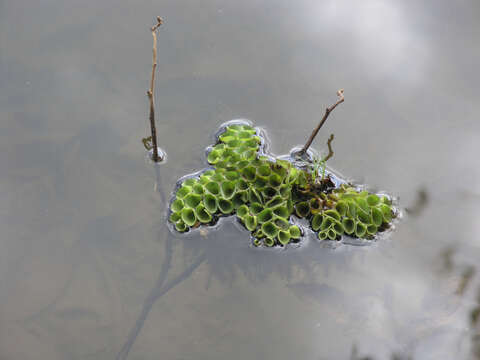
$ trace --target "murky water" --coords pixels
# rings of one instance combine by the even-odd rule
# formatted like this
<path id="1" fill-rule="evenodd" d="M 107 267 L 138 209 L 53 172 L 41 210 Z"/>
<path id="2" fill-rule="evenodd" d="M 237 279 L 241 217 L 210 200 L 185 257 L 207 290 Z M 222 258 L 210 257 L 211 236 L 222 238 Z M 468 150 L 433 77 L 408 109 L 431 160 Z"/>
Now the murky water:
<path id="1" fill-rule="evenodd" d="M 480 283 L 476 266 L 479 256 L 480 172 L 477 159 L 480 152 L 480 95 L 478 2 L 310 1 L 189 1 L 83 2 L 55 1 L 0 1 L 0 298 L 0 359 L 453 359 L 480 358 L 480 325 L 474 311 L 479 307 Z M 334 111 L 312 146 L 322 151 L 330 133 L 335 133 L 334 155 L 328 164 L 347 177 L 399 196 L 401 206 L 410 209 L 391 236 L 370 246 L 329 245 L 310 240 L 294 251 L 251 249 L 247 231 L 230 219 L 221 220 L 217 230 L 184 237 L 172 235 L 165 226 L 166 205 L 177 178 L 205 167 L 205 148 L 222 122 L 246 117 L 268 132 L 274 154 L 284 154 L 305 141 L 339 88 L 345 88 L 345 102 Z M 166 20 L 160 32 L 157 101 L 159 143 L 168 154 L 168 162 L 156 168 L 147 159 L 140 139 L 148 134 L 146 91 L 150 74 L 152 41 L 149 28 L 158 14 Z"/>

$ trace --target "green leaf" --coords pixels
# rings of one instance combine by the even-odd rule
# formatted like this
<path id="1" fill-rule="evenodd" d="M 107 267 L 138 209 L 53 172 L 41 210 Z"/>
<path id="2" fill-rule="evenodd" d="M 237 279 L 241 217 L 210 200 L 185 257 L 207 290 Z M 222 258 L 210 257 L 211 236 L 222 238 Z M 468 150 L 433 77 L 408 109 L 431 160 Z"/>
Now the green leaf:
<path id="1" fill-rule="evenodd" d="M 184 223 L 189 226 L 191 227 L 192 226 L 196 223 L 196 217 L 194 212 L 193 209 L 189 208 L 184 208 L 181 212 L 181 217 Z"/>
<path id="2" fill-rule="evenodd" d="M 182 210 L 184 206 L 184 202 L 180 199 L 177 199 L 173 201 L 171 205 L 171 210 L 174 212 L 178 212 Z"/>

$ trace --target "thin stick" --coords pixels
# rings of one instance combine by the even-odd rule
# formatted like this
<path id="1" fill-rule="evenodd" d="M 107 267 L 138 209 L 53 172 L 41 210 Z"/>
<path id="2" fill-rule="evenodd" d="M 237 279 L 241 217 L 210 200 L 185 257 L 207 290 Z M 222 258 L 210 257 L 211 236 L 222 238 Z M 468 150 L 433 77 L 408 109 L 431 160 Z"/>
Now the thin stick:
<path id="1" fill-rule="evenodd" d="M 156 30 L 161 26 L 163 22 L 162 18 L 157 17 L 157 24 L 151 28 L 153 39 L 153 53 L 152 68 L 150 86 L 149 90 L 147 91 L 147 95 L 149 99 L 150 105 L 150 113 L 149 117 L 151 129 L 151 134 L 153 150 L 153 161 L 158 162 L 162 160 L 158 155 L 158 149 L 157 142 L 155 121 L 154 108 L 154 94 L 155 76 L 155 72 L 157 65 L 157 41 Z"/>
<path id="2" fill-rule="evenodd" d="M 308 149 L 321 128 L 327 119 L 329 115 L 340 103 L 344 102 L 344 91 L 345 90 L 341 89 L 336 93 L 339 98 L 336 103 L 326 108 L 325 113 L 322 119 L 319 124 L 313 131 L 303 148 L 299 151 L 298 155 L 302 156 L 303 155 L 305 154 Z"/>

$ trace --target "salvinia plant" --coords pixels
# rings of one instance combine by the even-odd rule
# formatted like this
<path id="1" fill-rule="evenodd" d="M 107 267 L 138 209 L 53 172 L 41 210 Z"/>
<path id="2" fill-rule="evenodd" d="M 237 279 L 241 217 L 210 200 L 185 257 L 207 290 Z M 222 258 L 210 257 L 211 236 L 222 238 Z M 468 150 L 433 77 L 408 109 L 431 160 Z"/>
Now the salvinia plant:
<path id="1" fill-rule="evenodd" d="M 215 224 L 219 217 L 234 215 L 251 233 L 254 246 L 284 246 L 291 242 L 298 242 L 305 232 L 298 224 L 300 219 L 307 220 L 310 228 L 320 240 L 338 240 L 346 236 L 364 239 L 373 239 L 379 233 L 390 227 L 396 212 L 389 197 L 360 190 L 345 181 L 333 181 L 330 173 L 326 174 L 325 158 L 309 159 L 309 163 L 295 161 L 294 157 L 279 159 L 265 152 L 265 139 L 261 131 L 244 122 L 225 125 L 218 135 L 216 144 L 209 148 L 207 159 L 210 167 L 194 175 L 185 178 L 179 182 L 169 209 L 169 221 L 178 232 L 185 232 L 201 226 Z"/>

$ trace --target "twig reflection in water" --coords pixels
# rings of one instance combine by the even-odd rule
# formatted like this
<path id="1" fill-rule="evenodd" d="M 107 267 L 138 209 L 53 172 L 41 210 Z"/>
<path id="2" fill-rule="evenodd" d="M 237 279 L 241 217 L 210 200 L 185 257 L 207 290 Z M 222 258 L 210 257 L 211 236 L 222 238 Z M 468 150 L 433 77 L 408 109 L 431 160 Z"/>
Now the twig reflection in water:
<path id="1" fill-rule="evenodd" d="M 182 274 L 167 283 L 163 286 L 167 276 L 171 264 L 172 254 L 172 235 L 167 228 L 168 236 L 166 242 L 166 257 L 155 285 L 145 300 L 140 314 L 134 326 L 129 333 L 128 337 L 121 350 L 116 357 L 117 360 L 127 359 L 128 354 L 141 330 L 150 311 L 157 300 L 173 288 L 185 280 L 189 278 L 192 273 L 203 263 L 206 258 L 205 254 L 198 256 L 194 263 L 189 266 Z"/>

